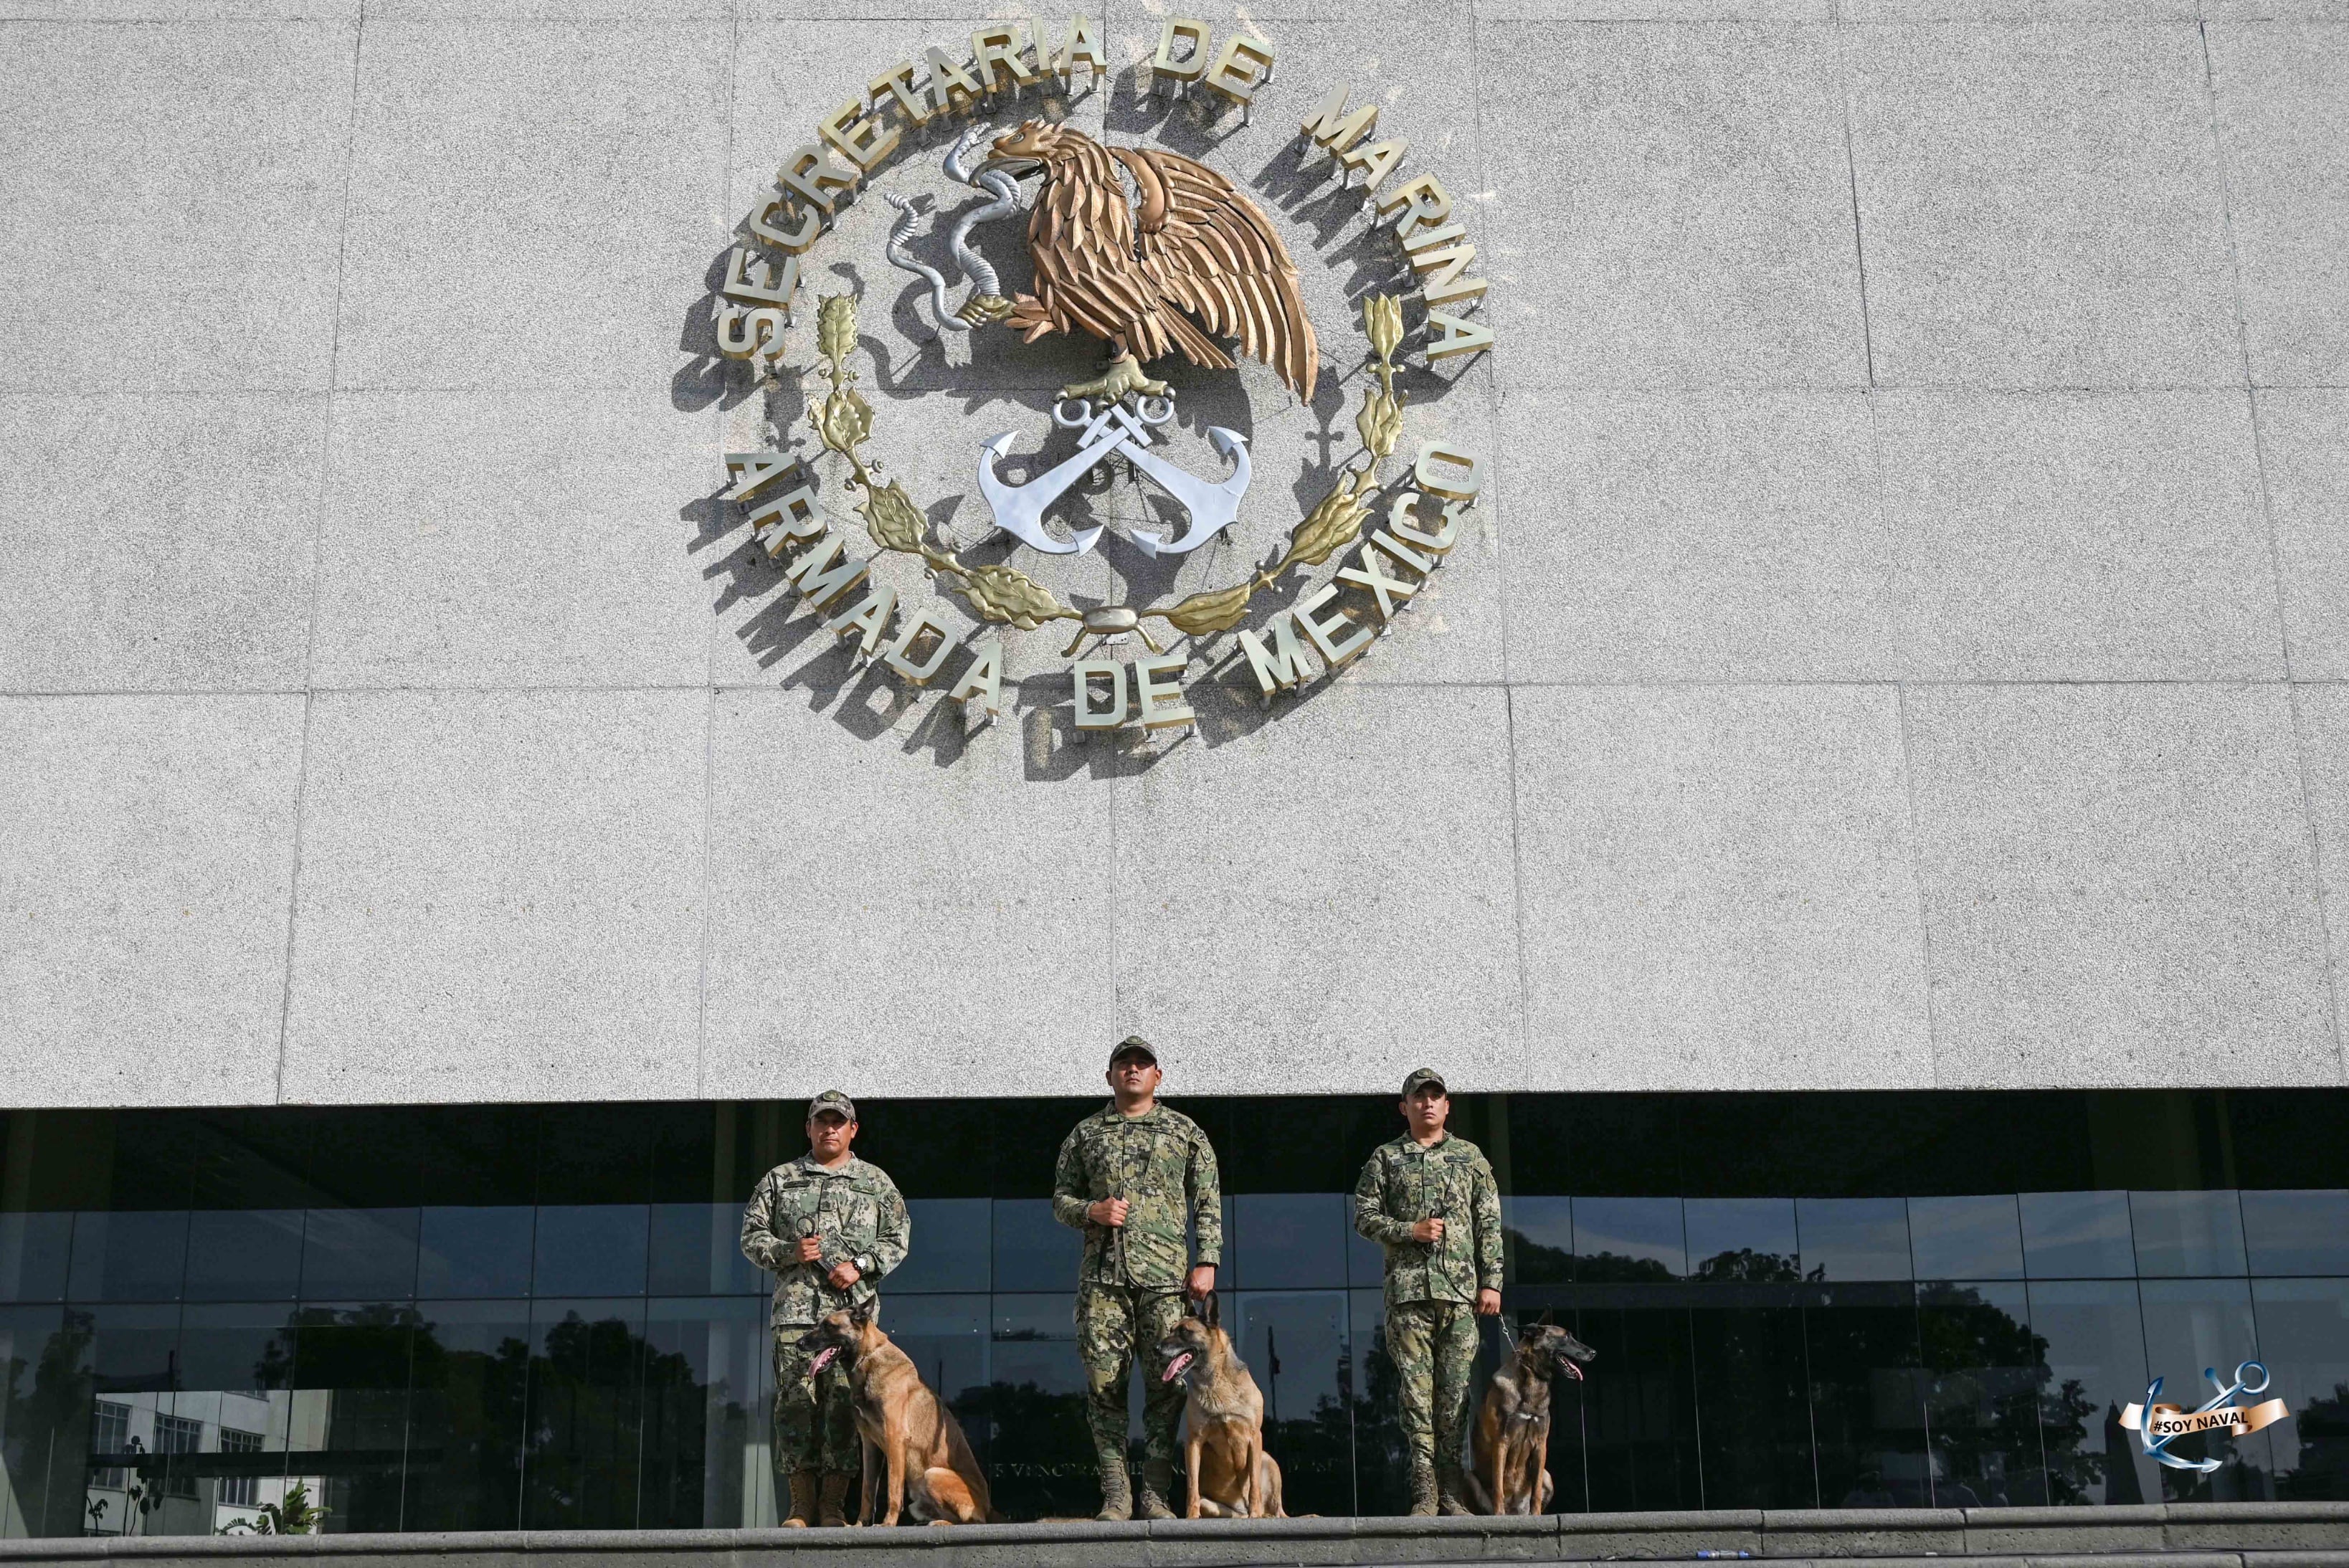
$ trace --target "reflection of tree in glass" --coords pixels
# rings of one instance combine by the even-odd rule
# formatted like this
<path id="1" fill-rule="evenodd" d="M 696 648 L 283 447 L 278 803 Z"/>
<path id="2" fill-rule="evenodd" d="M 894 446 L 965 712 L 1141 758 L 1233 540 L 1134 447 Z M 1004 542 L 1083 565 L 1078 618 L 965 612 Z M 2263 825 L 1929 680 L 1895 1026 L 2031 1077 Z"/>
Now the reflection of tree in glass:
<path id="1" fill-rule="evenodd" d="M 48 1336 L 32 1367 L 32 1388 L 24 1391 L 25 1357 L 10 1357 L 5 1370 L 5 1402 L 0 1402 L 0 1457 L 16 1487 L 28 1535 L 78 1535 L 84 1528 L 84 1461 L 93 1401 L 88 1354 L 94 1331 L 90 1314 L 68 1310 L 61 1328 Z"/>
<path id="2" fill-rule="evenodd" d="M 1690 1276 L 1697 1281 L 1747 1283 L 1787 1283 L 1798 1281 L 1803 1277 L 1794 1258 L 1743 1248 L 1721 1253 L 1696 1264 Z"/>
<path id="3" fill-rule="evenodd" d="M 2299 1448 L 2297 1468 L 2277 1476 L 2276 1490 L 2281 1500 L 2349 1501 L 2349 1383 L 2336 1384 L 2329 1396 L 2313 1398 L 2294 1416 Z"/>
<path id="4" fill-rule="evenodd" d="M 1526 1284 L 1565 1284 L 1574 1280 L 1585 1283 L 1666 1283 L 1676 1277 L 1665 1264 L 1655 1259 L 1632 1257 L 1607 1252 L 1579 1253 L 1531 1240 L 1516 1229 L 1504 1229 L 1516 1283 Z"/>
<path id="5" fill-rule="evenodd" d="M 999 1382 L 966 1388 L 947 1402 L 986 1470 L 995 1507 L 1009 1519 L 1090 1516 L 1098 1503 L 1097 1481 L 1083 1393 L 1046 1391 L 1031 1382 Z"/>
<path id="6" fill-rule="evenodd" d="M 2099 1500 L 2094 1490 L 2106 1477 L 2107 1455 L 2085 1448 L 2089 1419 L 2098 1408 L 2075 1378 L 2056 1387 L 2046 1361 L 2049 1342 L 1970 1287 L 1928 1284 L 1920 1293 L 1922 1361 L 1930 1378 L 1927 1407 L 1936 1456 L 1936 1501 L 1946 1506 L 2094 1502 Z M 2039 1480 L 2043 1446 L 2046 1492 L 2043 1498 Z"/>

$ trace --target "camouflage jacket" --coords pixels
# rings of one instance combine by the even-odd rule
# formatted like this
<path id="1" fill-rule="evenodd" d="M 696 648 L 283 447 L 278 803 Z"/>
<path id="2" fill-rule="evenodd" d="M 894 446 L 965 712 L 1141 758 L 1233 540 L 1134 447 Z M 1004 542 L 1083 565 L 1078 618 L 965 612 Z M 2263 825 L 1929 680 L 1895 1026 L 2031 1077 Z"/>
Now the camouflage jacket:
<path id="1" fill-rule="evenodd" d="M 1185 1222 L 1195 1233 L 1197 1264 L 1218 1264 L 1222 1243 L 1219 1177 L 1215 1154 L 1205 1134 L 1190 1119 L 1161 1104 L 1138 1118 L 1123 1117 L 1112 1103 L 1079 1123 L 1065 1139 L 1057 1158 L 1053 1202 L 1056 1219 L 1085 1233 L 1081 1281 L 1176 1289 L 1185 1279 Z M 1124 1198 L 1130 1205 L 1125 1226 L 1113 1228 L 1093 1224 L 1085 1214 L 1090 1202 L 1110 1197 Z"/>
<path id="2" fill-rule="evenodd" d="M 1385 1252 L 1385 1299 L 1391 1305 L 1429 1300 L 1473 1302 L 1478 1288 L 1500 1289 L 1503 1282 L 1503 1247 L 1500 1206 L 1495 1180 L 1486 1159 L 1474 1143 L 1448 1135 L 1424 1149 L 1407 1134 L 1378 1148 L 1363 1167 L 1354 1193 L 1355 1228 L 1363 1237 L 1380 1243 Z M 1413 1223 L 1430 1217 L 1447 1221 L 1441 1243 L 1423 1243 L 1411 1238 Z"/>
<path id="3" fill-rule="evenodd" d="M 824 1315 L 874 1297 L 878 1281 L 905 1261 L 910 1244 L 910 1219 L 903 1198 L 884 1171 L 853 1155 L 842 1166 L 827 1171 L 810 1154 L 777 1167 L 761 1179 L 744 1211 L 740 1246 L 746 1258 L 777 1276 L 771 1314 L 771 1326 L 812 1326 Z M 842 1260 L 854 1263 L 861 1277 L 846 1293 L 834 1288 L 824 1276 Z M 808 1234 L 822 1238 L 823 1253 L 819 1263 L 795 1262 L 796 1240 Z"/>

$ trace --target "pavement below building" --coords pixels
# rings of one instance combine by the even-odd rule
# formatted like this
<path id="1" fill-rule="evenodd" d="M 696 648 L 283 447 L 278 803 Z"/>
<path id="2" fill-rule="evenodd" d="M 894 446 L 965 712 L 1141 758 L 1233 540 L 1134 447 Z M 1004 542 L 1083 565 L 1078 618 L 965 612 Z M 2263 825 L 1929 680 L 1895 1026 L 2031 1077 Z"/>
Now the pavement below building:
<path id="1" fill-rule="evenodd" d="M 0 1541 L 0 1568 L 120 1561 L 154 1568 L 184 1563 L 255 1568 L 311 1563 L 332 1568 L 1293 1568 L 1516 1562 L 1706 1562 L 1749 1557 L 1785 1564 L 1831 1561 L 1840 1568 L 1967 1560 L 1984 1568 L 2053 1568 L 2093 1559 L 2096 1568 L 2158 1562 L 2161 1568 L 2349 1568 L 2349 1503 L 2318 1502 L 1962 1510 L 1726 1511 L 1463 1519 L 1322 1518 L 1110 1524 L 1060 1522 L 943 1528 L 646 1532 L 521 1532 L 429 1534 L 49 1539 Z"/>

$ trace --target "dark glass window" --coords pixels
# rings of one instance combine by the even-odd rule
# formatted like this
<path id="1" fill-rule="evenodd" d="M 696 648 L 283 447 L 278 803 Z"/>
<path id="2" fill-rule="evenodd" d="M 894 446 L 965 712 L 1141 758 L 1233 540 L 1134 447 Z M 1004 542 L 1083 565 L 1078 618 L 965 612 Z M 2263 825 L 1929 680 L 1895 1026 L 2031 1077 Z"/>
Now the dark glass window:
<path id="1" fill-rule="evenodd" d="M 1790 1199 L 1745 1198 L 1687 1200 L 1684 1213 L 1691 1275 L 1704 1280 L 1791 1280 L 1799 1276 L 1799 1246 L 1795 1202 Z"/>
<path id="2" fill-rule="evenodd" d="M 550 1204 L 538 1208 L 534 1243 L 533 1294 L 543 1296 L 642 1295 L 647 1283 L 648 1210 L 642 1204 L 574 1205 Z"/>
<path id="3" fill-rule="evenodd" d="M 1228 1201 L 1229 1227 L 1237 1232 L 1237 1248 L 1227 1236 L 1226 1254 L 1236 1266 L 1236 1281 L 1249 1291 L 1338 1285 L 1345 1279 L 1344 1244 L 1351 1222 L 1350 1200 L 1335 1192 L 1244 1194 Z"/>
<path id="4" fill-rule="evenodd" d="M 2191 1409 L 2218 1392 L 2204 1374 L 2208 1368 L 2230 1382 L 2238 1365 L 2260 1358 L 2249 1284 L 2243 1280 L 2147 1279 L 2140 1284 L 2149 1375 L 2164 1378 L 2163 1397 Z M 2272 1466 L 2267 1432 L 2237 1438 L 2189 1436 L 2173 1441 L 2170 1452 L 2188 1459 L 2219 1459 L 2223 1468 L 2209 1474 L 2162 1467 L 2164 1501 L 2253 1501 L 2272 1497 Z"/>
<path id="5" fill-rule="evenodd" d="M 1689 1245 L 1680 1198 L 1578 1197 L 1574 1201 L 1573 1216 L 1577 1277 L 1586 1281 L 1635 1281 L 1681 1277 L 1688 1273 Z"/>
<path id="6" fill-rule="evenodd" d="M 504 1297 L 526 1295 L 531 1288 L 536 1211 L 529 1206 L 471 1207 L 430 1207 L 420 1210 L 417 1294 L 428 1297 Z"/>
<path id="7" fill-rule="evenodd" d="M 2247 1190 L 2240 1193 L 2251 1273 L 2265 1275 L 2349 1274 L 2349 1189 L 2281 1190 Z"/>
<path id="8" fill-rule="evenodd" d="M 2033 1279 L 2087 1278 L 2128 1278 L 2137 1272 L 2127 1191 L 2022 1192 L 2019 1197 L 2026 1272 Z"/>
<path id="9" fill-rule="evenodd" d="M 1829 1281 L 1894 1281 L 1909 1279 L 1911 1267 L 1907 1207 L 1903 1198 L 1798 1199 L 1795 1205 L 1799 1253 L 1806 1277 Z"/>
<path id="10" fill-rule="evenodd" d="M 67 1212 L 0 1212 L 0 1303 L 55 1302 L 65 1298 L 68 1275 L 73 1214 Z"/>
<path id="11" fill-rule="evenodd" d="M 992 1223 L 988 1198 L 952 1198 L 948 1199 L 909 1199 L 907 1202 L 914 1240 L 908 1257 L 884 1283 L 883 1288 L 889 1293 L 986 1292 L 991 1285 Z"/>
<path id="12" fill-rule="evenodd" d="M 2028 1288 L 2029 1319 L 2035 1336 L 2044 1342 L 2048 1377 L 2042 1382 L 2041 1423 L 2051 1502 L 2131 1504 L 2161 1501 L 2154 1461 L 2137 1453 L 2135 1438 L 2120 1422 L 2125 1406 L 2144 1399 L 2146 1358 L 2144 1331 L 2136 1281 L 2036 1281 Z"/>
<path id="13" fill-rule="evenodd" d="M 2349 1496 L 2349 1091 L 1460 1097 L 1455 1125 L 1490 1154 L 1504 1193 L 1508 1315 L 1521 1326 L 1551 1313 L 1598 1350 L 1588 1381 L 1559 1386 L 1549 1459 L 1558 1509 L 2118 1503 L 2169 1499 Z M 0 1177 L 0 1534 L 204 1534 L 303 1481 L 329 1510 L 328 1531 L 726 1527 L 774 1523 L 767 1277 L 739 1255 L 740 1210 L 757 1177 L 801 1151 L 802 1103 L 9 1113 Z M 883 1325 L 958 1415 L 1009 1517 L 1090 1513 L 1096 1494 L 1071 1317 L 1081 1236 L 1050 1216 L 1054 1132 L 1099 1102 L 873 1101 L 859 1150 L 895 1174 L 912 1206 L 915 1251 L 884 1286 Z M 1394 1512 L 1406 1493 L 1394 1369 L 1383 1346 L 1382 1250 L 1352 1233 L 1350 1188 L 1365 1154 L 1395 1130 L 1392 1098 L 1185 1100 L 1217 1146 L 1226 1182 L 1222 1314 L 1263 1393 L 1292 1512 Z M 2221 1461 L 2210 1478 L 2159 1470 L 2118 1420 L 2155 1376 L 2183 1404 L 2257 1357 L 2292 1418 L 2250 1439 L 2179 1442 Z M 1485 1367 L 1505 1348 L 1485 1325 Z"/>
<path id="14" fill-rule="evenodd" d="M 406 1301 L 415 1295 L 420 1212 L 413 1208 L 310 1209 L 304 1219 L 300 1293 L 307 1300 Z"/>
<path id="15" fill-rule="evenodd" d="M 2138 1274 L 2148 1276 L 2241 1276 L 2246 1271 L 2245 1247 L 2238 1194 L 2231 1190 L 2188 1191 L 2132 1191 L 2129 1198 Z"/>
<path id="16" fill-rule="evenodd" d="M 2014 1194 L 1990 1196 L 1915 1197 L 1907 1201 L 1914 1275 L 1920 1280 L 2015 1280 L 2024 1276 L 2019 1207 Z"/>
<path id="17" fill-rule="evenodd" d="M 2251 1284 L 2261 1353 L 2271 1380 L 2267 1391 L 2239 1402 L 2280 1398 L 2292 1418 L 2269 1428 L 2276 1496 L 2288 1500 L 2349 1500 L 2349 1279 L 2261 1279 Z"/>

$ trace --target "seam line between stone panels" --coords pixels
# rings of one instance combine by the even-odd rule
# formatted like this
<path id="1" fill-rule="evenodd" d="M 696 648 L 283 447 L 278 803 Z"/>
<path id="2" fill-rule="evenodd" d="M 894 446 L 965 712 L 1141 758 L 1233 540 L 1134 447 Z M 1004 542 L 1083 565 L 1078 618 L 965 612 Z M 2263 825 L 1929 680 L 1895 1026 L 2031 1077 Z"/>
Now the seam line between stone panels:
<path id="1" fill-rule="evenodd" d="M 1934 994 L 1935 974 L 1932 951 L 1926 844 L 1919 799 L 1919 779 L 1905 685 L 1894 684 L 1894 693 L 1909 829 L 1909 854 L 1918 923 L 1918 961 L 1920 965 L 1928 1037 L 1930 1088 L 1944 1088 L 1940 1038 Z"/>
<path id="2" fill-rule="evenodd" d="M 2344 1040 L 2331 907 L 2325 892 L 2325 865 L 2309 777 L 2309 746 L 2297 684 L 2292 678 L 2294 665 L 2285 576 L 2261 416 L 2259 391 L 2250 352 L 2242 268 L 2234 226 L 2231 167 L 2220 108 L 2216 69 L 2207 16 L 2197 23 L 2197 37 L 2202 62 L 2208 123 L 2220 184 L 2222 226 L 2228 253 L 2238 349 L 2275 607 L 2277 641 L 2291 730 L 2303 831 L 2324 971 L 2327 1022 L 2335 1052 L 2336 1068 L 2349 1078 L 2349 1040 Z"/>
<path id="3" fill-rule="evenodd" d="M 1872 318 L 1868 292 L 1860 192 L 1857 178 L 1856 135 L 1852 108 L 1852 79 L 1849 53 L 1855 29 L 1842 20 L 1840 0 L 1831 0 L 1833 17 L 1827 29 L 1835 52 L 1834 87 L 1840 116 L 1854 247 L 1857 294 L 1861 321 L 1866 385 L 1872 390 L 1877 384 L 1873 350 Z"/>
<path id="4" fill-rule="evenodd" d="M 329 327 L 329 355 L 310 554 L 310 588 L 305 654 L 301 736 L 293 802 L 292 851 L 286 900 L 285 934 L 281 958 L 281 1003 L 272 1101 L 284 1104 L 298 931 L 308 781 L 317 696 L 316 663 L 323 586 L 323 540 L 335 469 L 336 393 L 350 222 L 350 198 L 355 165 L 366 14 L 366 0 L 361 0 L 351 24 L 348 90 L 337 205 L 336 262 Z"/>

